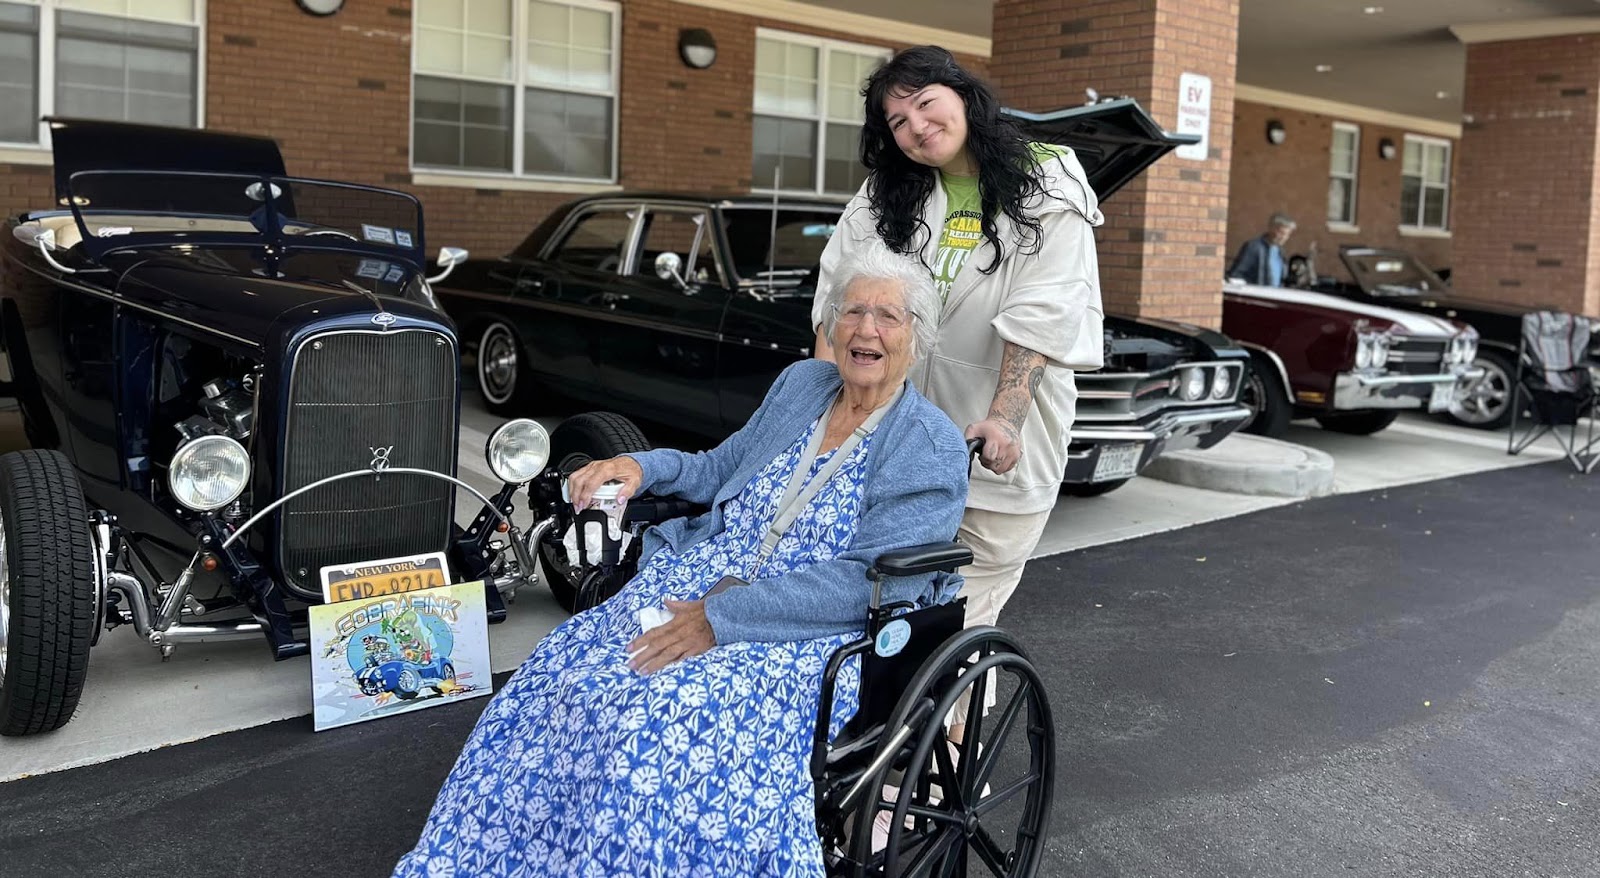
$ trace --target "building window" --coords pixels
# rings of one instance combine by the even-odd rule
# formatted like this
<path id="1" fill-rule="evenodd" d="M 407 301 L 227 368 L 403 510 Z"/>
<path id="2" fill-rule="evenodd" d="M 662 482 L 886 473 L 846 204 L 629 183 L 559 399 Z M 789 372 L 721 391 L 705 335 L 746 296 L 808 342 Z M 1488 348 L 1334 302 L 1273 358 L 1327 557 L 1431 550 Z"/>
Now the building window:
<path id="1" fill-rule="evenodd" d="M 0 0 L 0 143 L 43 144 L 46 134 L 40 118 L 47 115 L 192 127 L 200 124 L 200 86 L 199 53 L 203 0 Z"/>
<path id="2" fill-rule="evenodd" d="M 758 30 L 754 109 L 753 188 L 782 190 L 854 194 L 866 177 L 859 159 L 859 133 L 864 120 L 860 91 L 868 75 L 890 56 L 886 50 Z"/>
<path id="3" fill-rule="evenodd" d="M 1449 141 L 1406 134 L 1404 148 L 1400 218 L 1402 227 L 1410 227 L 1442 230 L 1446 228 L 1450 179 L 1451 145 Z"/>
<path id="4" fill-rule="evenodd" d="M 1330 154 L 1330 173 L 1327 208 L 1327 218 L 1330 223 L 1352 225 L 1356 222 L 1357 173 L 1360 135 L 1358 126 L 1335 122 L 1333 126 Z"/>
<path id="5" fill-rule="evenodd" d="M 583 0 L 418 0 L 415 16 L 412 165 L 422 168 L 609 182 L 616 178 L 618 52 L 619 11 L 616 3 Z"/>

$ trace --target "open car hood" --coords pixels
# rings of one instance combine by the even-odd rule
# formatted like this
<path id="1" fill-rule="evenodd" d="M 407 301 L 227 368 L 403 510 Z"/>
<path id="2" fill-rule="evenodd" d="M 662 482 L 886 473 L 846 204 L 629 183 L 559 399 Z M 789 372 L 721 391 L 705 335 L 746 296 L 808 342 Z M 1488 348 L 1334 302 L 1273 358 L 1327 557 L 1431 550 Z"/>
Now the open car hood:
<path id="1" fill-rule="evenodd" d="M 57 205 L 69 206 L 69 179 L 74 172 L 94 170 L 203 171 L 237 173 L 279 177 L 286 176 L 285 166 L 276 142 L 267 138 L 193 129 L 183 129 L 127 123 L 51 117 L 50 122 Z"/>
<path id="2" fill-rule="evenodd" d="M 1168 133 L 1132 98 L 1120 98 L 1089 105 L 1039 114 L 1004 108 L 1001 113 L 1018 124 L 1028 139 L 1071 147 L 1087 173 L 1089 183 L 1103 201 L 1174 148 L 1199 142 L 1199 135 Z"/>

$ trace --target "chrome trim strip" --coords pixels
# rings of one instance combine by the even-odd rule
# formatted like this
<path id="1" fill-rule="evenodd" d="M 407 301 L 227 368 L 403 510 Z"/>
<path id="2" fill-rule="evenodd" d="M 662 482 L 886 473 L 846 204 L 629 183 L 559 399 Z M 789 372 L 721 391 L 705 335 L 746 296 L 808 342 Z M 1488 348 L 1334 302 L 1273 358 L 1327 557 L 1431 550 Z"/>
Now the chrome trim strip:
<path id="1" fill-rule="evenodd" d="M 1481 368 L 1455 373 L 1419 375 L 1391 375 L 1371 376 L 1349 373 L 1345 373 L 1337 377 L 1355 380 L 1361 387 L 1390 387 L 1411 384 L 1437 384 L 1454 383 L 1461 380 L 1472 380 L 1483 376 L 1484 372 Z"/>
<path id="2" fill-rule="evenodd" d="M 1084 430 L 1072 429 L 1070 439 L 1076 441 L 1142 441 L 1149 442 L 1164 438 L 1179 428 L 1245 420 L 1250 417 L 1250 410 L 1243 406 L 1233 406 L 1226 409 L 1208 412 L 1169 415 L 1161 418 L 1149 429 L 1120 429 L 1112 427 L 1094 428 Z"/>
<path id="3" fill-rule="evenodd" d="M 1282 383 L 1281 385 L 1285 392 L 1284 400 L 1292 404 L 1293 386 L 1287 368 L 1279 355 L 1273 350 L 1254 343 L 1239 341 L 1240 346 L 1259 353 L 1268 358 L 1276 368 Z"/>
<path id="4" fill-rule="evenodd" d="M 131 301 L 123 297 L 59 277 L 53 277 L 41 271 L 36 267 L 23 263 L 24 267 L 37 275 L 50 281 L 100 299 L 169 320 L 179 324 L 199 330 L 210 335 L 221 337 L 260 350 L 264 347 L 260 342 L 227 333 L 194 321 L 184 319 L 162 310 Z M 109 268 L 100 270 L 109 272 Z"/>

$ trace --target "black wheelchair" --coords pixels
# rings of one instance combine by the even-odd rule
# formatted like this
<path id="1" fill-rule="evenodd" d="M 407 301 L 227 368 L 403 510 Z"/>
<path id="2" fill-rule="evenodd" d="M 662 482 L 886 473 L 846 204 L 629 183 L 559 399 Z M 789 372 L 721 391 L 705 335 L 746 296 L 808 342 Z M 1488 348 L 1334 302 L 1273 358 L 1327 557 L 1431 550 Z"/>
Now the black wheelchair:
<path id="1" fill-rule="evenodd" d="M 816 787 L 816 821 L 830 877 L 988 875 L 1025 878 L 1038 872 L 1049 824 L 1055 777 L 1054 725 L 1044 686 L 1022 647 L 1004 631 L 990 626 L 964 628 L 964 599 L 925 608 L 880 600 L 885 578 L 954 571 L 972 561 L 971 551 L 957 541 L 897 550 L 879 557 L 868 573 L 872 591 L 864 637 L 837 650 L 826 667 L 809 768 Z M 650 447 L 626 418 L 602 412 L 569 419 L 552 436 L 552 468 L 529 488 L 534 511 L 554 524 L 539 531 L 537 551 L 545 579 L 569 610 L 584 610 L 614 595 L 636 571 L 639 539 L 624 550 L 596 509 L 574 515 L 561 495 L 561 480 L 588 460 Z M 623 527 L 636 536 L 650 525 L 704 510 L 679 499 L 646 496 L 630 499 L 623 516 Z M 853 658 L 860 661 L 859 709 L 834 740 L 828 736 L 838 677 Z M 558 538 L 572 523 L 597 525 L 602 537 L 599 557 L 590 557 L 582 539 L 578 558 L 567 558 Z M 997 694 L 993 710 L 971 709 L 962 744 L 949 742 L 946 718 L 963 698 L 982 706 L 990 692 Z"/>

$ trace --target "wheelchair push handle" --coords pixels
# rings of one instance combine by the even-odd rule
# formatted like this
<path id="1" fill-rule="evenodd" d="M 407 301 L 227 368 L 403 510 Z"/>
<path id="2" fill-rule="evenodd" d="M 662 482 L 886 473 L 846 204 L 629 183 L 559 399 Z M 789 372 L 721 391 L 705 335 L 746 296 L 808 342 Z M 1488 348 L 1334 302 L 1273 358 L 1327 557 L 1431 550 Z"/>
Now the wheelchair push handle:
<path id="1" fill-rule="evenodd" d="M 983 437 L 973 437 L 966 440 L 969 458 L 973 455 L 981 455 L 984 443 Z"/>

